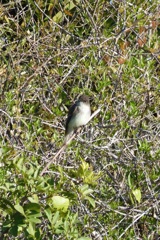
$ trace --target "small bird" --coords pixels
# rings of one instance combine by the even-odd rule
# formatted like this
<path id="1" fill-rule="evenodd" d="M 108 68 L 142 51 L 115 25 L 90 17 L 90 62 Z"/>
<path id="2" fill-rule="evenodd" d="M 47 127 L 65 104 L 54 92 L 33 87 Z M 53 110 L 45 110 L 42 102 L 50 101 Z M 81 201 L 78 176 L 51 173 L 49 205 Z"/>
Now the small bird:
<path id="1" fill-rule="evenodd" d="M 83 94 L 84 95 L 81 95 L 77 101 L 70 107 L 67 120 L 66 122 L 65 133 L 65 138 L 64 142 L 66 145 L 69 141 L 69 140 L 75 131 L 76 132 L 78 128 L 84 125 L 86 125 L 90 118 L 91 114 L 90 104 L 89 97 Z"/>

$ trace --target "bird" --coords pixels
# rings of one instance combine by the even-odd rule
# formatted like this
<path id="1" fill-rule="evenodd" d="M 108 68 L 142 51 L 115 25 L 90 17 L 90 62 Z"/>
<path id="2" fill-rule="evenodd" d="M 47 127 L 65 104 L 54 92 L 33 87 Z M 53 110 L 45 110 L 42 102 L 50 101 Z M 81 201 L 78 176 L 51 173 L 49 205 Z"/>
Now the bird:
<path id="1" fill-rule="evenodd" d="M 89 120 L 91 115 L 90 100 L 88 96 L 84 94 L 82 94 L 75 103 L 71 106 L 69 110 L 68 115 L 66 122 L 65 131 L 65 135 L 64 144 L 68 144 L 71 137 L 78 129 L 79 128 L 87 124 Z"/>

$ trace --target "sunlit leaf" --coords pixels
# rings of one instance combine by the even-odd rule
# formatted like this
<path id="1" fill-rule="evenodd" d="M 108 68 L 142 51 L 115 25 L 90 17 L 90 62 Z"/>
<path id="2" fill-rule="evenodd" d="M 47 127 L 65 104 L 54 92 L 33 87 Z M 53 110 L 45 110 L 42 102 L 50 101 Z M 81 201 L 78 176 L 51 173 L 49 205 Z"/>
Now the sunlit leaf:
<path id="1" fill-rule="evenodd" d="M 15 207 L 14 208 L 24 216 L 25 216 L 24 210 L 22 206 L 18 204 L 13 206 Z"/>
<path id="2" fill-rule="evenodd" d="M 27 229 L 28 233 L 32 236 L 35 236 L 35 224 L 30 222 L 29 221 L 29 225 Z"/>
<path id="3" fill-rule="evenodd" d="M 140 189 L 134 189 L 136 190 L 132 190 L 132 192 L 139 204 L 141 201 L 141 193 Z"/>
<path id="4" fill-rule="evenodd" d="M 53 198 L 52 196 L 52 201 L 54 208 L 58 209 L 56 210 L 62 210 L 60 211 L 66 212 L 69 206 L 69 199 L 64 197 L 58 196 L 54 196 Z"/>

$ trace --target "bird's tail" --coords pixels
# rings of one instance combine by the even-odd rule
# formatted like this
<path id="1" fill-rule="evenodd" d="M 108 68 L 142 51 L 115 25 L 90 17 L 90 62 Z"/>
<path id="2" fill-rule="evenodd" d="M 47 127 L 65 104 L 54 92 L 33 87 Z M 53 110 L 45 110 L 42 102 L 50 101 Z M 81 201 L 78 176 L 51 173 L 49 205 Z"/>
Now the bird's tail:
<path id="1" fill-rule="evenodd" d="M 66 133 L 64 141 L 64 144 L 68 145 L 69 144 L 71 140 L 70 140 L 74 132 L 75 131 L 70 131 L 72 132 Z"/>

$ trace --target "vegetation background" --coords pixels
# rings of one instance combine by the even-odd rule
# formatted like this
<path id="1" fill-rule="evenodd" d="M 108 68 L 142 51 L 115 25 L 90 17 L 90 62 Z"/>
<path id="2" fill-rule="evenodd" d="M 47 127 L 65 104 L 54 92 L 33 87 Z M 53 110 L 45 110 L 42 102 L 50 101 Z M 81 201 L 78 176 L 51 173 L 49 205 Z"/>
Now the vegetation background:
<path id="1" fill-rule="evenodd" d="M 65 0 L 61 1 L 41 0 L 1 1 L 0 10 L 0 158 L 0 239 L 77 239 L 81 240 L 98 239 L 146 239 L 156 240 L 160 239 L 160 107 L 160 84 L 159 77 L 160 73 L 159 38 L 159 11 L 158 0 L 119 1 L 115 0 Z M 92 113 L 101 106 L 101 111 L 82 131 L 77 137 L 49 168 L 44 175 L 40 176 L 41 171 L 61 147 L 64 139 L 64 127 L 69 105 L 83 92 L 91 97 Z"/>

